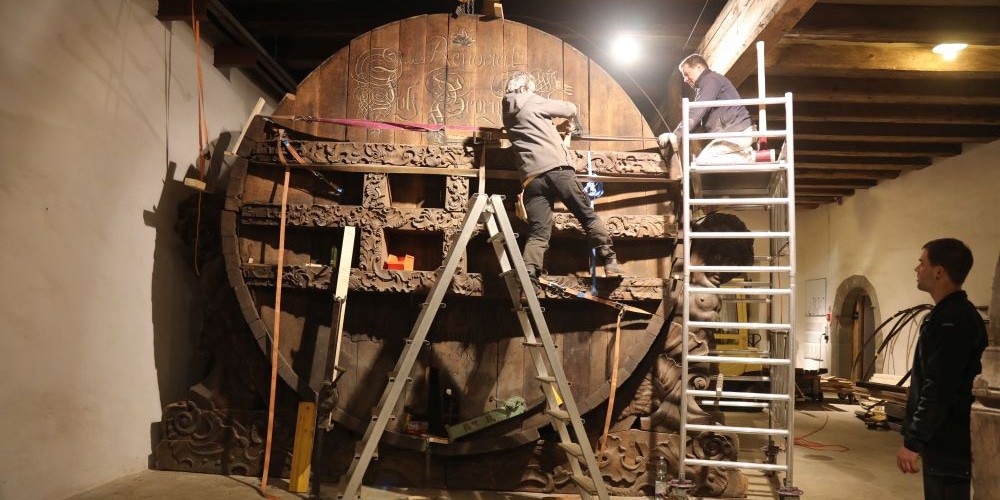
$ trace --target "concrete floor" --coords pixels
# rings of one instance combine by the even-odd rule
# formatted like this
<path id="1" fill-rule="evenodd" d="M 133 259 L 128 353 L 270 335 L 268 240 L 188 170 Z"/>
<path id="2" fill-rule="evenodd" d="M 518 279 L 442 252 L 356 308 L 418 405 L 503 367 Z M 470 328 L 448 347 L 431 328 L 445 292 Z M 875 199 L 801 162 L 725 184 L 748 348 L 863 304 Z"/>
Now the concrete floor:
<path id="1" fill-rule="evenodd" d="M 904 476 L 895 466 L 895 453 L 902 441 L 897 432 L 869 430 L 853 414 L 857 406 L 843 405 L 824 405 L 829 409 L 845 411 L 801 410 L 796 413 L 796 436 L 802 436 L 826 424 L 822 430 L 808 437 L 814 442 L 847 446 L 848 452 L 798 447 L 794 450 L 794 485 L 805 491 L 804 498 L 819 500 L 834 500 L 863 498 L 908 499 L 922 498 L 922 483 L 919 475 Z M 122 478 L 71 498 L 71 500 L 102 500 L 111 499 L 150 500 L 185 498 L 232 500 L 261 498 L 257 491 L 259 478 L 236 477 L 174 472 L 146 471 Z M 362 493 L 364 499 L 385 500 L 416 498 L 458 500 L 486 500 L 544 498 L 567 498 L 561 495 L 537 495 L 478 492 L 402 490 L 391 492 L 365 488 Z M 774 480 L 754 471 L 747 471 L 750 486 L 749 499 L 778 499 L 774 491 Z M 758 461 L 763 440 L 745 436 L 741 441 L 741 460 Z M 733 413 L 728 416 L 729 425 L 755 425 L 764 417 L 759 413 Z M 287 493 L 287 481 L 272 481 L 271 495 L 279 499 L 302 499 L 305 495 Z M 323 490 L 324 498 L 336 498 L 336 488 L 331 485 Z"/>

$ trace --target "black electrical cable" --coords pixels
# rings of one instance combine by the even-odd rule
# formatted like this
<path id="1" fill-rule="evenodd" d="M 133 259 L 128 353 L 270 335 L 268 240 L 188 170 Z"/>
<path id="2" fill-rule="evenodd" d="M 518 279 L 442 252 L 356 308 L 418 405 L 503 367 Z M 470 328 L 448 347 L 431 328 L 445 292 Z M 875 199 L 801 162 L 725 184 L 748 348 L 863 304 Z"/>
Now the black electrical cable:
<path id="1" fill-rule="evenodd" d="M 872 334 L 861 346 L 858 354 L 855 358 L 851 366 L 852 372 L 862 359 L 866 348 L 876 338 L 878 333 L 887 325 L 895 319 L 896 320 L 892 327 L 877 349 L 875 355 L 875 359 L 885 349 L 886 345 L 902 331 L 903 327 L 910 323 L 916 316 L 925 311 L 929 310 L 934 306 L 927 304 L 922 304 L 905 309 L 899 311 L 884 321 L 874 330 Z M 865 380 L 872 375 L 863 373 L 861 379 Z M 870 368 L 874 370 L 874 361 Z"/>

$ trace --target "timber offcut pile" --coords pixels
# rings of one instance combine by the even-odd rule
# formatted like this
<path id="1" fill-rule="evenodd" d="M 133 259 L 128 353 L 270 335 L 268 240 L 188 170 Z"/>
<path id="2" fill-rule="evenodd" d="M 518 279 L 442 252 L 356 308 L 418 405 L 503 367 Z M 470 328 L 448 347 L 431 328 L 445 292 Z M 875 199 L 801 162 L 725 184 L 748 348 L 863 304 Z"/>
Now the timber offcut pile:
<path id="1" fill-rule="evenodd" d="M 825 393 L 830 392 L 835 393 L 842 399 L 848 399 L 855 389 L 854 385 L 850 380 L 834 376 L 820 377 L 820 388 Z"/>

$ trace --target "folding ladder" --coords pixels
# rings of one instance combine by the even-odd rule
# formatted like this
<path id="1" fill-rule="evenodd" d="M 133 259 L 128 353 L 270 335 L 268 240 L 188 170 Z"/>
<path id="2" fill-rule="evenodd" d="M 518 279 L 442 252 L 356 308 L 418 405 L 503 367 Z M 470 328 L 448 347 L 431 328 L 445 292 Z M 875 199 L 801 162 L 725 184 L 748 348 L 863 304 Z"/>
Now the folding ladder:
<path id="1" fill-rule="evenodd" d="M 498 260 L 525 339 L 524 343 L 531 355 L 546 402 L 544 413 L 550 417 L 560 439 L 559 447 L 565 452 L 573 474 L 570 478 L 577 484 L 584 499 L 596 498 L 607 500 L 609 495 L 552 338 L 533 287 L 500 195 L 489 196 L 479 193 L 470 200 L 462 227 L 451 247 L 406 342 L 396 366 L 389 375 L 389 382 L 373 413 L 371 421 L 360 443 L 360 451 L 356 452 L 347 473 L 348 483 L 340 499 L 358 499 L 362 480 L 389 420 L 393 418 L 392 409 L 396 407 L 437 311 L 443 306 L 442 299 L 449 289 L 460 260 L 479 224 L 484 224 Z"/>
<path id="2" fill-rule="evenodd" d="M 784 472 L 784 480 L 778 492 L 781 498 L 795 498 L 802 492 L 793 486 L 793 433 L 795 388 L 794 381 L 794 347 L 795 275 L 794 148 L 791 92 L 782 97 L 691 102 L 685 98 L 682 103 L 683 149 L 683 282 L 682 377 L 680 400 L 680 448 L 685 450 L 689 432 L 767 435 L 769 445 L 766 449 L 764 463 L 687 458 L 685 451 L 680 453 L 678 477 L 672 483 L 675 496 L 685 497 L 693 484 L 685 478 L 687 466 L 719 467 L 762 470 L 771 474 Z M 713 133 L 689 133 L 690 110 L 696 108 L 748 105 L 783 105 L 785 110 L 785 130 L 761 131 Z M 742 164 L 714 165 L 692 164 L 690 150 L 691 140 L 737 138 L 785 138 L 783 155 L 772 161 Z M 761 377 L 769 386 L 768 393 L 726 391 L 719 385 L 715 391 L 688 389 L 690 363 L 729 363 L 766 365 L 770 370 L 770 377 Z M 718 353 L 707 355 L 688 355 L 690 331 L 700 329 L 733 330 L 742 329 L 767 332 L 770 357 L 723 356 Z M 691 244 L 694 239 L 745 239 L 769 239 L 771 251 L 766 265 L 732 266 L 691 264 Z M 768 322 L 731 321 L 694 321 L 689 318 L 692 298 L 699 294 L 772 298 Z M 716 406 L 740 406 L 764 408 L 768 413 L 768 428 L 687 424 L 688 397 L 706 397 L 725 401 Z M 706 206 L 735 209 L 762 208 L 770 211 L 769 230 L 744 232 L 691 232 L 693 208 Z M 770 277 L 739 288 L 691 287 L 692 273 L 717 273 L 759 273 Z M 696 193 L 695 186 L 704 186 L 697 179 L 721 173 L 729 182 L 708 194 Z M 764 195 L 748 192 L 740 179 L 762 174 L 767 178 Z M 785 463 L 778 463 L 775 441 L 784 439 Z"/>

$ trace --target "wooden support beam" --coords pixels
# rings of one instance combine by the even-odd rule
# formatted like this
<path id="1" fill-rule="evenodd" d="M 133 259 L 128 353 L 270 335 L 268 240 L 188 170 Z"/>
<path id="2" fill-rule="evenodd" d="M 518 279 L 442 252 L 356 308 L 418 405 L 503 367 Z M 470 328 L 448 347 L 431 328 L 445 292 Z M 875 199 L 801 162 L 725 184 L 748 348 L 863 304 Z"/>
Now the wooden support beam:
<path id="1" fill-rule="evenodd" d="M 836 40 L 862 42 L 909 43 L 933 44 L 951 41 L 982 45 L 1000 45 L 1000 32 L 993 23 L 983 21 L 989 19 L 1000 19 L 1000 6 L 960 7 L 952 4 L 935 6 L 903 5 L 839 5 L 819 2 L 812 8 L 785 37 L 791 40 Z"/>
<path id="2" fill-rule="evenodd" d="M 765 50 L 769 51 L 805 14 L 817 0 L 759 0 L 751 2 L 744 0 L 729 0 L 703 38 L 698 48 L 698 52 L 705 56 L 711 69 L 725 75 L 737 86 L 756 70 L 756 57 L 755 42 L 761 40 L 765 42 Z"/>
<path id="3" fill-rule="evenodd" d="M 843 196 L 835 195 L 808 195 L 800 196 L 796 195 L 796 202 L 809 203 L 826 203 L 837 202 L 838 200 L 843 198 Z"/>
<path id="4" fill-rule="evenodd" d="M 794 111 L 796 123 L 803 122 L 893 123 L 945 124 L 956 125 L 1000 125 L 1000 106 L 943 105 L 939 104 L 929 104 L 918 106 L 895 104 L 868 103 L 864 104 L 852 103 L 833 103 L 807 102 L 796 102 Z M 774 112 L 769 118 L 769 125 L 774 121 L 774 128 L 783 128 L 784 114 Z"/>
<path id="5" fill-rule="evenodd" d="M 797 201 L 795 205 L 796 208 L 799 209 L 798 208 L 810 210 L 818 208 L 822 204 L 813 202 L 809 203 L 802 203 Z"/>
<path id="6" fill-rule="evenodd" d="M 917 170 L 927 167 L 924 165 L 904 165 L 882 164 L 852 163 L 831 161 L 829 162 L 808 162 L 802 163 L 796 162 L 796 168 L 815 169 L 821 169 L 829 171 L 840 171 L 844 172 L 857 171 L 884 171 L 899 172 Z M 851 158 L 841 158 L 841 160 L 847 159 Z"/>
<path id="7" fill-rule="evenodd" d="M 162 22 L 177 21 L 191 21 L 191 16 L 192 4 L 191 0 L 159 0 L 157 3 L 157 11 L 156 18 Z M 200 21 L 207 21 L 207 3 L 203 0 L 199 0 L 194 3 L 194 8 Z"/>
<path id="8" fill-rule="evenodd" d="M 857 77 L 870 76 L 881 77 L 887 72 L 903 72 L 908 77 L 928 76 L 944 73 L 954 76 L 977 78 L 1000 78 L 1000 46 L 971 45 L 960 53 L 954 61 L 946 61 L 938 54 L 932 52 L 933 45 L 898 43 L 812 42 L 801 42 L 785 40 L 768 56 L 767 69 L 769 75 L 834 76 Z"/>
<path id="9" fill-rule="evenodd" d="M 949 125 L 837 122 L 830 121 L 822 122 L 809 122 L 797 123 L 795 127 L 795 136 L 797 140 L 849 141 L 870 142 L 894 142 L 907 143 L 923 141 L 932 141 L 936 143 L 957 143 L 990 142 L 1000 137 L 1000 125 Z"/>
<path id="10" fill-rule="evenodd" d="M 213 63 L 216 68 L 251 68 L 257 65 L 259 58 L 259 54 L 254 48 L 239 45 L 219 44 L 214 47 L 214 59 Z"/>
<path id="11" fill-rule="evenodd" d="M 828 195 L 831 196 L 849 196 L 854 194 L 855 189 L 846 188 L 824 187 L 802 187 L 796 186 L 796 196 Z"/>
<path id="12" fill-rule="evenodd" d="M 796 189 L 809 189 L 830 187 L 835 188 L 864 189 L 876 186 L 878 183 L 878 179 L 852 178 L 814 178 L 797 176 L 796 183 Z"/>
<path id="13" fill-rule="evenodd" d="M 1000 79 L 965 79 L 943 74 L 924 78 L 860 78 L 776 77 L 768 73 L 769 96 L 792 91 L 797 108 L 800 102 L 825 102 L 846 103 L 970 105 L 1000 105 Z M 740 88 L 742 95 L 756 95 L 756 84 L 749 82 Z"/>
<path id="14" fill-rule="evenodd" d="M 921 6 L 952 6 L 956 7 L 991 6 L 996 6 L 1000 5 L 997 0 L 818 0 L 817 3 L 826 4 L 852 4 L 875 5 Z"/>
<path id="15" fill-rule="evenodd" d="M 873 179 L 878 180 L 898 178 L 900 171 L 875 170 L 861 171 L 856 170 L 848 171 L 838 171 L 822 169 L 796 169 L 796 183 L 803 179 Z"/>
<path id="16" fill-rule="evenodd" d="M 796 157 L 803 155 L 850 156 L 864 156 L 868 157 L 877 156 L 906 157 L 945 157 L 958 155 L 963 151 L 960 144 L 926 142 L 900 143 L 860 142 L 803 140 L 796 139 Z"/>

